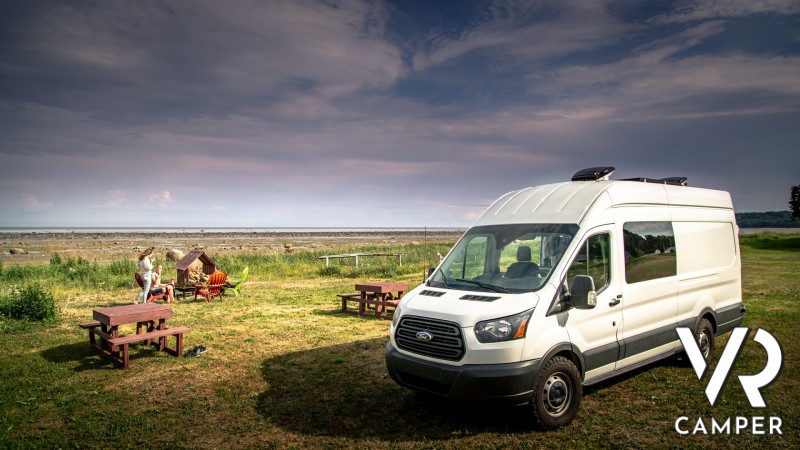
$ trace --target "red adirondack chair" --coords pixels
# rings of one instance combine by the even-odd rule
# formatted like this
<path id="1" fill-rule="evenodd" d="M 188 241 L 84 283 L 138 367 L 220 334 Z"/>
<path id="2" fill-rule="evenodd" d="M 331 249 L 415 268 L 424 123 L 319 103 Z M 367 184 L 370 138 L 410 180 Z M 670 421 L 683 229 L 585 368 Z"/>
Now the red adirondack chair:
<path id="1" fill-rule="evenodd" d="M 204 296 L 207 302 L 208 302 L 216 296 L 222 301 L 221 291 L 225 284 L 228 275 L 223 271 L 220 270 L 210 275 L 208 284 L 204 285 L 199 285 L 195 287 L 195 301 L 197 298 L 198 294 Z"/>
<path id="2" fill-rule="evenodd" d="M 152 302 L 159 298 L 164 298 L 167 294 L 167 290 L 162 287 L 155 287 L 151 286 L 146 302 Z M 136 282 L 142 290 L 144 287 L 144 283 L 140 273 L 136 272 L 135 276 Z"/>

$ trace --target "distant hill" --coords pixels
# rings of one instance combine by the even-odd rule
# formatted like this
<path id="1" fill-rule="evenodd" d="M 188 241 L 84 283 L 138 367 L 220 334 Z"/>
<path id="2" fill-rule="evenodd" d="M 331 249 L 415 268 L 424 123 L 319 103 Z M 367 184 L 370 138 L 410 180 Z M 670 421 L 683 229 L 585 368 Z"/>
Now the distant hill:
<path id="1" fill-rule="evenodd" d="M 793 220 L 791 216 L 791 211 L 785 211 L 756 212 L 738 213 L 735 214 L 737 223 L 740 228 L 800 228 L 800 220 Z"/>

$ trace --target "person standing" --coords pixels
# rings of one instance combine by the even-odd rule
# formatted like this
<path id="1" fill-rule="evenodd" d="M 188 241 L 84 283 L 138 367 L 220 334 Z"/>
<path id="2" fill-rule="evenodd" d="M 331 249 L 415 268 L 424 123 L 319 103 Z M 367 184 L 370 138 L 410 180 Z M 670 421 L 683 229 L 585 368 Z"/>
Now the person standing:
<path id="1" fill-rule="evenodd" d="M 139 259 L 137 263 L 137 268 L 140 272 L 143 283 L 142 299 L 142 303 L 146 303 L 152 282 L 152 271 L 153 267 L 149 257 L 152 253 L 154 247 L 150 247 L 139 254 Z"/>

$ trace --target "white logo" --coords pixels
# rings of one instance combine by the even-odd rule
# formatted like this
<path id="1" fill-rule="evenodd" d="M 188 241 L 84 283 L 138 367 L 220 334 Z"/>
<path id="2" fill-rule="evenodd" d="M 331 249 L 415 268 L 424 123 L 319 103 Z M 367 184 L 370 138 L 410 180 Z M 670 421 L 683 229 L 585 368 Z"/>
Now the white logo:
<path id="1" fill-rule="evenodd" d="M 751 406 L 755 408 L 765 408 L 766 404 L 759 389 L 767 386 L 776 379 L 782 367 L 783 360 L 781 347 L 775 338 L 768 332 L 759 328 L 755 335 L 754 340 L 762 345 L 767 351 L 767 363 L 765 367 L 758 375 L 742 375 L 738 377 Z M 731 369 L 741 350 L 749 329 L 744 327 L 737 327 L 733 331 L 707 386 L 705 392 L 712 406 L 716 404 L 720 393 L 729 376 Z M 676 330 L 699 380 L 701 380 L 707 368 L 706 361 L 702 355 L 692 329 L 681 327 Z"/>

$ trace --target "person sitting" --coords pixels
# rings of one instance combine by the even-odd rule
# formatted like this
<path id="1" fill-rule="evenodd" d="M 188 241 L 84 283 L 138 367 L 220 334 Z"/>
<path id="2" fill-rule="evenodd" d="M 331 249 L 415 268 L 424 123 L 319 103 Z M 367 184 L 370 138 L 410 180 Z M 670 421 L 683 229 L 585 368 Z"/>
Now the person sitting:
<path id="1" fill-rule="evenodd" d="M 169 283 L 163 283 L 161 273 L 162 275 L 163 266 L 159 263 L 152 275 L 152 281 L 154 286 L 161 288 L 166 289 L 167 295 L 167 303 L 176 303 L 174 296 L 174 282 L 170 281 Z"/>

